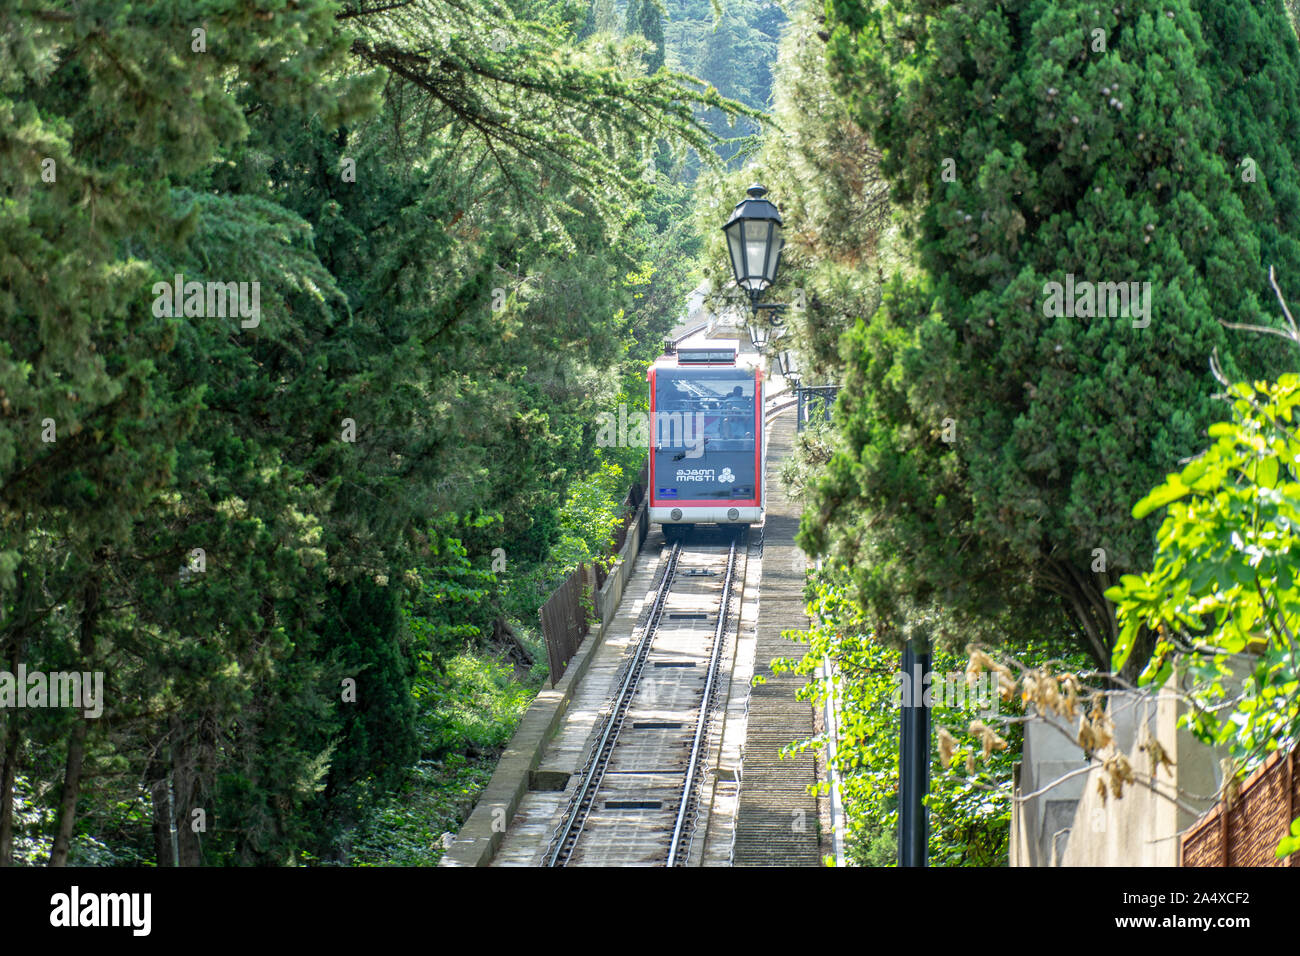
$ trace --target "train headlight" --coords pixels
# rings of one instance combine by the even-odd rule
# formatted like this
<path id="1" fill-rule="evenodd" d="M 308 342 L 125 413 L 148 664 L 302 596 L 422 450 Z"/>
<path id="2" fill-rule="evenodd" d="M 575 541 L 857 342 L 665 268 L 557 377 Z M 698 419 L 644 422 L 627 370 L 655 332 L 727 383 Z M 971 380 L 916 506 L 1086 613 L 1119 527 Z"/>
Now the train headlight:
<path id="1" fill-rule="evenodd" d="M 676 521 L 680 521 L 683 516 L 683 512 L 678 508 L 673 508 L 670 514 L 671 520 Z"/>
<path id="2" fill-rule="evenodd" d="M 733 521 L 738 520 L 739 516 L 739 511 L 735 508 L 730 508 L 727 513 L 728 519 Z"/>

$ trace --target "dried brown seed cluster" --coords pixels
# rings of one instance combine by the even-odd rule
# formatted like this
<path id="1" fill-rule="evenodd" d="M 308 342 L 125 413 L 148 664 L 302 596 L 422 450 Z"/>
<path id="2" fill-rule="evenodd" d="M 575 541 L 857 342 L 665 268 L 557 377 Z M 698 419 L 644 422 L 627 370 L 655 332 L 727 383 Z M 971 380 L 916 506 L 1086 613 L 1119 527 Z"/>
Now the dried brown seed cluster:
<path id="1" fill-rule="evenodd" d="M 1160 742 L 1153 737 L 1148 736 L 1146 740 L 1139 746 L 1139 750 L 1146 752 L 1150 760 L 1151 769 L 1150 775 L 1154 780 L 1160 767 L 1163 766 L 1172 777 L 1175 764 Z"/>
<path id="2" fill-rule="evenodd" d="M 957 745 L 957 741 L 947 729 L 939 726 L 937 734 L 939 751 L 939 756 L 941 764 L 946 770 L 949 767 L 952 757 Z"/>
<path id="3" fill-rule="evenodd" d="M 978 736 L 981 741 L 983 759 L 987 761 L 995 749 L 999 751 L 1007 749 L 1008 742 L 980 720 L 973 720 L 967 731 L 973 736 Z"/>
<path id="4" fill-rule="evenodd" d="M 1092 696 L 1094 712 L 1100 713 L 1096 696 L 1089 693 L 1071 671 L 1058 676 L 1052 672 L 1050 666 L 1027 670 L 1021 680 L 1021 699 L 1026 705 L 1031 704 L 1041 713 L 1050 713 L 1072 719 L 1077 715 L 1086 699 Z"/>
<path id="5" fill-rule="evenodd" d="M 1114 724 L 1100 704 L 1100 697 L 1096 697 L 1088 713 L 1080 717 L 1080 726 L 1076 740 L 1080 746 L 1089 753 L 1101 750 L 1113 741 Z"/>
<path id="6" fill-rule="evenodd" d="M 1134 777 L 1130 761 L 1123 753 L 1114 753 L 1103 761 L 1102 772 L 1103 776 L 1098 780 L 1104 791 L 1104 783 L 1108 781 L 1111 792 L 1117 798 L 1123 797 L 1123 783 L 1134 784 Z M 1103 792 L 1103 802 L 1106 797 Z"/>
<path id="7" fill-rule="evenodd" d="M 1223 780 L 1221 797 L 1229 811 L 1236 803 L 1240 795 L 1241 784 L 1237 777 L 1235 765 L 1230 758 L 1224 758 L 1220 763 Z"/>
<path id="8" fill-rule="evenodd" d="M 1007 666 L 994 660 L 984 652 L 973 645 L 968 645 L 966 649 L 969 659 L 965 675 L 968 686 L 973 686 L 982 672 L 986 670 L 997 676 L 1000 698 L 1007 703 L 1012 700 L 1016 683 L 1011 671 Z"/>

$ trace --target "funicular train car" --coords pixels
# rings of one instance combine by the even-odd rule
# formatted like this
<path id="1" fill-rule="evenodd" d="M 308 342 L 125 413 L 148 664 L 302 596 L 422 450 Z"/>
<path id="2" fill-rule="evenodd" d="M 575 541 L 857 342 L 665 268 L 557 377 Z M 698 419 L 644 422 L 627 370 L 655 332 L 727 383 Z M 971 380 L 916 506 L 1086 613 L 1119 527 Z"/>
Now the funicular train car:
<path id="1" fill-rule="evenodd" d="M 679 537 L 695 524 L 709 523 L 739 527 L 762 521 L 764 507 L 763 370 L 740 358 L 738 340 L 695 339 L 680 343 L 673 354 L 663 356 L 649 369 L 650 445 L 648 483 L 650 521 L 660 523 L 669 541 Z"/>

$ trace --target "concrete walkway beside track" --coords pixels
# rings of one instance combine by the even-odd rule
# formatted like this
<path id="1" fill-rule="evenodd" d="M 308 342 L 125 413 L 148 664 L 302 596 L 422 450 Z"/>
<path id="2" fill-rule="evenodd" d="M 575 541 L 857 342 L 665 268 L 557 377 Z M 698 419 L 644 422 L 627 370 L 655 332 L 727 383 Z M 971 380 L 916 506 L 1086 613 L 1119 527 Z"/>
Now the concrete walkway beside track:
<path id="1" fill-rule="evenodd" d="M 800 508 L 786 496 L 778 478 L 780 464 L 791 456 L 796 432 L 793 409 L 775 415 L 768 432 L 767 506 L 763 531 L 762 568 L 753 671 L 765 681 L 751 689 L 733 858 L 735 866 L 820 866 L 817 798 L 807 789 L 817 782 L 817 770 L 812 752 L 784 758 L 779 755 L 785 745 L 814 734 L 814 711 L 811 703 L 795 699 L 807 678 L 791 674 L 774 675 L 769 666 L 772 659 L 802 656 L 804 646 L 782 637 L 782 630 L 807 628 L 804 597 L 805 559 L 793 542 L 800 520 Z"/>

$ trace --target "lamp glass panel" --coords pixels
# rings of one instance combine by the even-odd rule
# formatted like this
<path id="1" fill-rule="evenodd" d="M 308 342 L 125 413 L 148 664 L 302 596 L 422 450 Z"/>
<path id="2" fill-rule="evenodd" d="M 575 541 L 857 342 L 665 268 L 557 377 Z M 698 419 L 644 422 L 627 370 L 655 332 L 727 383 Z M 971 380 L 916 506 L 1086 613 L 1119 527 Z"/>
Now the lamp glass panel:
<path id="1" fill-rule="evenodd" d="M 766 285 L 770 285 L 771 281 L 770 267 L 774 265 L 777 252 L 776 245 L 780 237 L 780 229 L 775 222 L 768 222 L 765 231 L 764 252 L 758 273 L 764 280 Z"/>
<path id="2" fill-rule="evenodd" d="M 775 280 L 784 243 L 784 239 L 780 227 L 773 226 L 774 237 L 771 246 L 771 254 L 768 260 L 764 274 L 768 284 L 772 284 Z"/>
<path id="3" fill-rule="evenodd" d="M 745 240 L 746 258 L 746 274 L 749 288 L 759 290 L 765 288 L 767 284 L 764 270 L 772 225 L 768 222 L 765 229 L 763 223 L 751 222 L 746 230 Z"/>
<path id="4" fill-rule="evenodd" d="M 727 227 L 725 231 L 734 276 L 738 283 L 743 283 L 745 276 L 743 257 L 743 251 L 744 247 L 741 232 L 743 224 L 740 220 Z"/>

